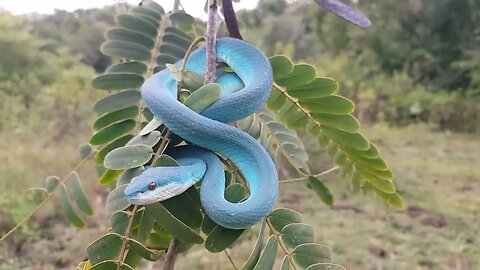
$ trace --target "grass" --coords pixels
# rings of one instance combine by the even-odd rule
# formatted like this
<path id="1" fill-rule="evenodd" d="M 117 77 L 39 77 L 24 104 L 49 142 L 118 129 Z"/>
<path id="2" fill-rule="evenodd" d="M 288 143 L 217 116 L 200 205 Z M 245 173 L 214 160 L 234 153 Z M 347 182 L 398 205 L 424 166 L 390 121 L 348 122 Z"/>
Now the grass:
<path id="1" fill-rule="evenodd" d="M 425 126 L 414 126 L 402 128 L 390 128 L 380 125 L 364 129 L 365 134 L 379 147 L 395 173 L 397 186 L 407 205 L 407 209 L 402 212 L 387 208 L 376 198 L 369 194 L 354 194 L 349 191 L 349 183 L 338 179 L 335 174 L 328 175 L 324 180 L 335 196 L 335 205 L 331 208 L 323 205 L 317 197 L 300 183 L 282 184 L 281 197 L 278 205 L 292 208 L 304 213 L 304 221 L 315 227 L 316 241 L 332 247 L 335 262 L 345 265 L 349 269 L 480 269 L 480 195 L 480 155 L 480 140 L 478 136 L 434 131 Z M 89 165 L 87 170 L 81 174 L 91 193 L 96 194 L 92 200 L 97 216 L 87 219 L 90 228 L 78 231 L 67 226 L 56 203 L 35 217 L 33 222 L 9 240 L 9 246 L 0 245 L 0 269 L 71 269 L 83 256 L 84 248 L 108 228 L 108 223 L 102 209 L 104 205 L 102 189 L 95 184 L 95 176 Z M 1 198 L 12 198 L 12 192 L 19 192 L 28 187 L 40 185 L 44 176 L 55 174 L 63 176 L 78 158 L 70 139 L 62 143 L 47 145 L 37 141 L 27 145 L 20 137 L 0 135 L 4 151 L 0 152 L 0 160 L 7 160 L 0 167 Z M 224 253 L 212 254 L 195 247 L 189 254 L 179 257 L 178 269 L 233 269 Z M 241 267 L 253 245 L 256 236 L 254 231 L 246 234 L 229 251 L 237 266 Z M 329 168 L 322 151 L 313 151 L 311 156 L 312 164 L 319 171 Z M 20 205 L 0 200 L 3 211 Z M 2 219 L 0 230 L 5 230 L 6 213 L 0 212 Z M 16 210 L 13 220 L 24 214 L 24 210 Z"/>

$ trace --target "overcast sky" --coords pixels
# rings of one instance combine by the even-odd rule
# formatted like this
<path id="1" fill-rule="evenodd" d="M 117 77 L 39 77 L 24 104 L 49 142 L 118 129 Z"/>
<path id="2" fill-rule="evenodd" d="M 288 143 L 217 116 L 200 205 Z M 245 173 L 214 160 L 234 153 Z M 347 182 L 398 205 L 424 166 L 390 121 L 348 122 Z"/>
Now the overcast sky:
<path id="1" fill-rule="evenodd" d="M 82 9 L 100 7 L 107 5 L 115 4 L 118 0 L 0 0 L 0 9 L 4 9 L 9 11 L 14 14 L 24 14 L 36 12 L 36 13 L 51 14 L 53 13 L 55 9 L 60 9 L 69 11 L 73 11 L 77 9 Z M 192 15 L 199 18 L 207 18 L 203 10 L 205 2 L 204 0 L 184 0 L 180 2 L 184 5 L 187 12 Z M 234 7 L 236 10 L 244 8 L 250 9 L 255 7 L 258 1 L 259 0 L 243 0 L 239 3 L 234 3 Z M 172 10 L 173 4 L 173 0 L 156 0 L 156 2 L 163 6 L 166 11 Z M 139 3 L 139 0 L 126 0 L 125 2 L 135 5 Z"/>

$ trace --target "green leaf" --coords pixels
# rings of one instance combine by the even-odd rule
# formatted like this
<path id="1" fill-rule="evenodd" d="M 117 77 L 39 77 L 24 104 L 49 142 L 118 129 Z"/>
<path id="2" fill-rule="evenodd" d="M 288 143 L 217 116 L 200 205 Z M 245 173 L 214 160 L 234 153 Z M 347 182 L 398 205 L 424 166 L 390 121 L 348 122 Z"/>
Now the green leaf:
<path id="1" fill-rule="evenodd" d="M 162 137 L 162 136 L 161 132 L 157 131 L 153 131 L 145 135 L 138 135 L 131 139 L 127 144 L 127 146 L 140 145 L 147 145 L 151 147 L 153 147 L 159 142 Z"/>
<path id="2" fill-rule="evenodd" d="M 276 83 L 286 88 L 294 87 L 304 85 L 312 81 L 316 78 L 316 71 L 314 67 L 310 65 L 306 64 L 298 64 L 294 66 L 294 71 L 284 76 L 280 76 L 275 79 Z"/>
<path id="3" fill-rule="evenodd" d="M 289 270 L 290 268 L 290 263 L 288 257 L 288 255 L 287 255 L 283 257 L 282 263 L 280 269 L 281 270 Z"/>
<path id="4" fill-rule="evenodd" d="M 309 188 L 313 189 L 314 191 L 323 202 L 327 205 L 332 206 L 334 202 L 333 196 L 330 192 L 328 188 L 318 179 L 313 176 L 309 176 L 308 180 Z"/>
<path id="5" fill-rule="evenodd" d="M 116 261 L 110 260 L 106 260 L 108 261 L 103 261 L 99 263 L 94 265 L 90 268 L 87 270 L 117 270 L 117 265 Z M 135 270 L 127 264 L 124 263 L 120 268 L 120 270 Z"/>
<path id="6" fill-rule="evenodd" d="M 149 249 L 139 242 L 133 239 L 128 239 L 129 249 L 134 251 L 137 254 L 143 258 L 150 261 L 156 261 L 162 256 L 164 252 L 162 251 L 154 251 Z"/>
<path id="7" fill-rule="evenodd" d="M 299 223 L 292 223 L 285 226 L 282 230 L 281 234 L 281 238 L 287 247 L 294 248 L 301 244 L 310 243 L 314 242 L 314 230 L 312 226 L 307 224 Z"/>
<path id="8" fill-rule="evenodd" d="M 339 114 L 346 114 L 354 112 L 354 104 L 349 100 L 341 96 L 336 95 L 332 95 L 326 97 L 313 99 L 301 100 L 299 102 L 300 105 L 308 110 L 313 113 L 318 113 Z"/>
<path id="9" fill-rule="evenodd" d="M 255 246 L 246 262 L 245 263 L 242 269 L 245 270 L 250 270 L 254 269 L 254 268 L 257 263 L 259 259 L 264 245 L 265 227 L 265 222 L 262 222 L 258 236 Z"/>
<path id="10" fill-rule="evenodd" d="M 129 216 L 127 212 L 123 211 L 117 211 L 111 215 L 111 222 L 112 232 L 122 235 L 124 235 L 127 229 L 128 225 Z"/>
<path id="11" fill-rule="evenodd" d="M 101 114 L 112 112 L 125 108 L 135 105 L 140 101 L 142 97 L 140 92 L 136 90 L 127 90 L 125 91 L 119 92 L 108 96 L 101 99 L 96 102 L 93 109 L 96 113 Z"/>
<path id="12" fill-rule="evenodd" d="M 116 233 L 109 233 L 96 240 L 86 248 L 86 255 L 92 265 L 94 265 L 103 261 L 108 260 L 117 259 L 119 254 L 122 243 L 122 236 Z"/>
<path id="13" fill-rule="evenodd" d="M 277 240 L 276 240 L 274 235 L 271 235 L 267 242 L 266 246 L 263 250 L 258 262 L 257 263 L 254 269 L 257 270 L 263 270 L 272 269 L 275 262 L 276 254 L 278 249 L 278 245 Z"/>
<path id="14" fill-rule="evenodd" d="M 156 21 L 157 23 L 157 25 L 162 18 L 162 13 L 154 9 L 148 8 L 141 6 L 137 6 L 130 9 L 129 12 L 139 15 L 143 17 L 148 17 Z"/>
<path id="15" fill-rule="evenodd" d="M 135 74 L 142 75 L 147 71 L 148 67 L 143 63 L 135 61 L 130 61 L 132 62 L 126 62 L 115 64 L 111 66 L 110 66 L 106 69 L 105 73 L 131 73 Z"/>
<path id="16" fill-rule="evenodd" d="M 176 27 L 170 26 L 166 28 L 165 29 L 164 34 L 173 34 L 177 35 L 182 38 L 186 40 L 191 40 L 189 41 L 193 42 L 193 38 L 182 30 Z"/>
<path id="17" fill-rule="evenodd" d="M 307 84 L 289 88 L 287 93 L 292 96 L 301 99 L 313 99 L 326 97 L 331 95 L 338 90 L 338 84 L 335 80 L 327 78 L 315 78 L 314 80 Z"/>
<path id="18" fill-rule="evenodd" d="M 177 44 L 176 45 L 184 48 L 188 48 L 191 45 L 192 41 L 191 39 L 186 39 L 183 37 L 173 33 L 167 33 L 165 34 L 164 35 L 162 41 L 165 42 L 173 44 Z"/>
<path id="19" fill-rule="evenodd" d="M 146 211 L 143 211 L 139 226 L 137 236 L 139 241 L 143 243 L 147 239 L 151 232 L 153 228 L 154 221 L 152 217 L 149 215 L 144 212 Z"/>
<path id="20" fill-rule="evenodd" d="M 151 159 L 153 152 L 152 148 L 147 145 L 140 144 L 138 145 L 133 145 L 121 147 L 113 150 L 106 155 L 104 162 L 105 167 L 112 170 L 127 169 L 138 167 L 147 163 Z"/>
<path id="21" fill-rule="evenodd" d="M 92 153 L 93 149 L 91 145 L 87 143 L 83 143 L 78 147 L 81 159 L 85 159 L 87 157 Z"/>
<path id="22" fill-rule="evenodd" d="M 152 25 L 152 23 L 139 16 L 135 16 L 131 14 L 119 14 L 115 16 L 115 23 L 120 26 L 124 28 L 144 33 L 150 37 L 155 38 L 157 34 L 157 29 L 155 25 Z"/>
<path id="23" fill-rule="evenodd" d="M 45 179 L 45 185 L 44 185 L 48 193 L 50 193 L 56 189 L 60 182 L 58 177 L 56 176 L 50 176 Z"/>
<path id="24" fill-rule="evenodd" d="M 179 164 L 171 157 L 165 154 L 162 154 L 156 161 L 154 165 L 154 167 L 166 167 L 175 166 L 179 166 Z"/>
<path id="25" fill-rule="evenodd" d="M 204 86 L 200 88 L 194 92 L 185 100 L 184 105 L 188 107 L 194 111 L 200 113 L 214 103 L 220 96 L 222 88 L 220 84 L 215 83 L 211 83 Z"/>
<path id="26" fill-rule="evenodd" d="M 154 10 L 160 14 L 163 15 L 165 14 L 165 12 L 164 10 L 159 4 L 152 0 L 143 0 L 142 2 L 142 6 L 146 8 L 148 8 Z"/>
<path id="27" fill-rule="evenodd" d="M 181 241 L 186 242 L 199 244 L 203 243 L 203 238 L 197 233 L 182 222 L 173 215 L 164 207 L 160 203 L 156 203 L 145 206 L 145 211 L 154 218 L 156 222 L 170 232 L 177 238 Z"/>
<path id="28" fill-rule="evenodd" d="M 305 270 L 346 270 L 348 269 L 344 266 L 336 264 L 330 263 L 319 263 L 311 265 Z"/>
<path id="29" fill-rule="evenodd" d="M 100 50 L 104 55 L 125 58 L 133 60 L 141 61 L 145 61 L 150 59 L 151 55 L 149 48 L 139 44 L 121 40 L 110 40 L 105 42 L 100 46 Z"/>
<path id="30" fill-rule="evenodd" d="M 120 110 L 108 113 L 99 118 L 94 122 L 93 127 L 94 130 L 97 131 L 111 124 L 122 120 L 129 119 L 134 119 L 138 116 L 139 108 L 136 106 L 132 106 L 124 109 L 120 109 Z"/>
<path id="31" fill-rule="evenodd" d="M 347 133 L 339 130 L 326 127 L 322 127 L 322 131 L 332 140 L 338 143 L 339 145 L 344 146 L 350 147 L 359 150 L 368 150 L 370 146 L 369 142 L 360 134 L 358 133 Z"/>
<path id="32" fill-rule="evenodd" d="M 124 192 L 127 185 L 123 185 L 118 187 L 109 193 L 107 197 L 106 205 L 107 215 L 111 215 L 116 212 L 125 209 L 131 205 L 129 201 L 125 198 Z"/>
<path id="33" fill-rule="evenodd" d="M 271 57 L 269 60 L 272 67 L 274 78 L 276 80 L 283 77 L 283 78 L 287 77 L 288 74 L 292 73 L 294 69 L 294 65 L 293 64 L 289 58 L 282 55 L 278 55 Z"/>
<path id="34" fill-rule="evenodd" d="M 324 114 L 315 113 L 311 116 L 316 120 L 321 123 L 322 126 L 326 126 L 332 128 L 338 129 L 342 131 L 350 133 L 354 133 L 358 132 L 360 124 L 352 115 L 348 114 L 344 115 Z"/>
<path id="35" fill-rule="evenodd" d="M 140 136 L 143 136 L 148 134 L 152 132 L 162 125 L 162 123 L 158 118 L 154 117 L 139 133 Z"/>
<path id="36" fill-rule="evenodd" d="M 102 174 L 98 180 L 99 184 L 103 185 L 107 185 L 115 181 L 116 179 L 122 172 L 121 170 L 105 170 Z"/>
<path id="37" fill-rule="evenodd" d="M 171 14 L 169 17 L 172 22 L 178 24 L 193 24 L 195 20 L 193 17 L 188 14 L 184 12 L 178 12 Z"/>
<path id="38" fill-rule="evenodd" d="M 144 80 L 142 76 L 136 74 L 130 73 L 108 73 L 98 76 L 92 80 L 92 86 L 97 89 L 104 90 L 121 90 L 125 89 L 138 88 L 143 84 Z"/>
<path id="39" fill-rule="evenodd" d="M 331 263 L 331 249 L 328 247 L 320 244 L 312 243 L 305 243 L 307 244 L 302 244 L 296 247 L 293 251 L 293 258 L 298 265 L 303 268 L 307 268 L 309 266 L 313 264 L 322 263 Z"/>
<path id="40" fill-rule="evenodd" d="M 27 200 L 32 202 L 36 204 L 38 204 L 45 200 L 46 199 L 48 195 L 48 191 L 47 190 L 43 188 L 33 187 L 34 188 L 29 188 L 25 190 L 25 192 Z"/>
<path id="41" fill-rule="evenodd" d="M 286 96 L 279 90 L 274 90 L 276 91 L 272 91 L 266 103 L 267 107 L 272 110 L 275 111 L 279 110 L 281 107 L 286 101 Z M 276 89 L 278 88 L 273 88 Z"/>
<path id="42" fill-rule="evenodd" d="M 298 212 L 294 210 L 285 208 L 278 208 L 273 211 L 267 218 L 267 219 L 270 223 L 276 232 L 280 233 L 285 226 L 292 223 L 301 223 L 302 219 L 302 215 Z"/>
<path id="43" fill-rule="evenodd" d="M 112 28 L 107 30 L 105 34 L 105 39 L 112 41 L 122 41 L 140 45 L 148 49 L 152 49 L 155 43 L 154 39 L 147 35 L 137 31 L 134 31 L 123 28 Z M 115 72 L 108 69 L 107 68 L 107 72 Z M 131 73 L 143 74 L 144 72 L 140 73 L 136 72 Z"/>
<path id="44" fill-rule="evenodd" d="M 72 191 L 72 196 L 78 207 L 84 214 L 89 215 L 93 215 L 93 211 L 82 187 L 79 176 L 77 172 L 73 172 L 70 177 L 70 183 Z"/>
<path id="45" fill-rule="evenodd" d="M 126 134 L 132 130 L 136 125 L 136 120 L 129 119 L 111 125 L 95 133 L 91 138 L 89 142 L 93 145 L 101 145 L 112 141 Z"/>
<path id="46" fill-rule="evenodd" d="M 85 226 L 84 222 L 81 219 L 74 210 L 70 202 L 70 201 L 66 187 L 62 183 L 61 187 L 60 196 L 60 200 L 61 204 L 66 216 L 67 220 L 73 225 L 78 228 L 81 228 Z"/>
<path id="47" fill-rule="evenodd" d="M 167 67 L 168 64 L 173 64 L 177 62 L 180 58 L 177 56 L 169 54 L 164 52 L 165 53 L 163 53 L 157 57 L 156 62 L 159 66 L 160 65 L 164 67 Z"/>
<path id="48" fill-rule="evenodd" d="M 188 190 L 181 194 L 164 201 L 160 202 L 168 211 L 183 223 L 189 227 L 194 229 L 200 227 L 202 223 L 203 216 L 200 210 L 201 205 L 199 197 L 196 190 L 195 186 L 191 186 Z"/>
<path id="49" fill-rule="evenodd" d="M 372 185 L 367 183 L 366 185 L 367 185 L 375 191 L 386 203 L 395 207 L 401 210 L 405 209 L 405 206 L 402 197 L 397 193 L 386 193 L 384 192 Z"/>
<path id="50" fill-rule="evenodd" d="M 130 183 L 131 179 L 142 174 L 145 170 L 143 166 L 140 166 L 140 167 L 124 170 L 120 175 L 117 181 L 117 187 L 121 185 L 128 184 Z"/>
<path id="51" fill-rule="evenodd" d="M 127 142 L 133 138 L 133 136 L 131 135 L 126 135 L 112 142 L 107 145 L 101 150 L 96 154 L 95 159 L 96 164 L 101 165 L 102 165 L 103 168 L 103 162 L 106 155 L 108 153 L 114 149 L 124 146 Z"/>
<path id="52" fill-rule="evenodd" d="M 175 57 L 176 59 L 180 59 L 184 57 L 186 53 L 186 48 L 183 48 L 178 46 L 174 44 L 166 43 L 162 43 L 162 44 L 159 49 L 160 53 L 163 54 L 167 54 Z"/>
<path id="53" fill-rule="evenodd" d="M 183 74 L 182 87 L 193 91 L 194 91 L 198 89 L 203 86 L 203 77 L 197 73 L 189 71 L 187 71 Z"/>

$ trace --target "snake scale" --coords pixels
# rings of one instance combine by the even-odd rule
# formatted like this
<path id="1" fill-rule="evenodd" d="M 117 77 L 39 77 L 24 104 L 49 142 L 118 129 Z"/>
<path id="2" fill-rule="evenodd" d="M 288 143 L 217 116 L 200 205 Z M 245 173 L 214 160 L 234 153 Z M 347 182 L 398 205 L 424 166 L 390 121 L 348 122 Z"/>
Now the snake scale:
<path id="1" fill-rule="evenodd" d="M 177 100 L 177 82 L 168 69 L 162 70 L 145 81 L 141 90 L 143 99 L 150 110 L 171 131 L 188 142 L 188 146 L 174 147 L 167 152 L 179 163 L 180 167 L 152 167 L 147 169 L 139 176 L 132 179 L 125 191 L 125 196 L 131 203 L 141 205 L 165 200 L 180 194 L 202 179 L 199 198 L 206 213 L 215 223 L 227 228 L 240 229 L 253 225 L 270 213 L 277 199 L 278 193 L 278 175 L 274 164 L 268 153 L 260 143 L 248 134 L 228 124 L 248 116 L 261 108 L 270 94 L 273 78 L 271 65 L 265 55 L 253 46 L 241 40 L 228 38 L 217 39 L 216 50 L 217 61 L 225 63 L 233 69 L 234 73 L 225 73 L 217 77 L 216 82 L 223 86 L 220 98 L 199 114 L 193 111 Z M 250 191 L 249 197 L 238 203 L 231 203 L 224 198 L 225 184 L 224 166 L 217 153 L 233 162 L 241 172 L 247 181 Z M 194 51 L 187 61 L 186 70 L 201 74 L 205 74 L 206 56 L 205 46 Z M 175 66 L 181 67 L 180 60 Z"/>

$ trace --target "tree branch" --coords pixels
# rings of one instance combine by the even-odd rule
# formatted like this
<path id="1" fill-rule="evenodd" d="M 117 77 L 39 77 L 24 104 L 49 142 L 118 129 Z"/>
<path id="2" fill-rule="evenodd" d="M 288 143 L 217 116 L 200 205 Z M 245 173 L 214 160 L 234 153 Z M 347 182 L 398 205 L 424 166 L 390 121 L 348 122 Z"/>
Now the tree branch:
<path id="1" fill-rule="evenodd" d="M 314 175 L 312 176 L 316 178 L 317 178 L 328 174 L 333 172 L 339 169 L 339 166 L 335 166 L 327 170 Z M 289 183 L 294 182 L 303 181 L 308 179 L 308 176 L 299 178 L 291 179 L 281 180 L 278 182 L 283 183 Z"/>
<path id="2" fill-rule="evenodd" d="M 180 1 L 181 0 L 176 0 L 174 1 L 173 12 L 177 12 L 179 11 Z"/>
<path id="3" fill-rule="evenodd" d="M 166 254 L 164 266 L 164 270 L 173 270 L 174 268 L 177 256 L 176 252 L 175 251 L 176 247 L 180 244 L 179 240 L 173 237 L 171 240 Z"/>
<path id="4" fill-rule="evenodd" d="M 229 36 L 235 38 L 239 39 L 243 39 L 239 31 L 238 24 L 235 12 L 232 5 L 232 0 L 222 0 L 222 9 L 225 20 L 226 25 L 229 33 Z"/>
<path id="5" fill-rule="evenodd" d="M 216 47 L 217 25 L 217 0 L 208 0 L 208 17 L 206 37 L 205 36 L 206 44 L 206 71 L 205 75 L 204 84 L 206 84 L 214 82 L 216 74 L 216 67 L 217 63 L 216 58 Z"/>

